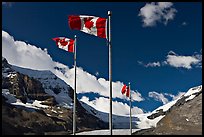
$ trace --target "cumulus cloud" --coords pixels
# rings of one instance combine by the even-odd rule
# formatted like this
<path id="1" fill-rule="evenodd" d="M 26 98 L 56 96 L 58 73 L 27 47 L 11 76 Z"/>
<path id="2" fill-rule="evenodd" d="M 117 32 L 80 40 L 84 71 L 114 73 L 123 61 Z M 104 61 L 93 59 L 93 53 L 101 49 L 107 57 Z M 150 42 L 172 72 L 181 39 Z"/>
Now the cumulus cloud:
<path id="1" fill-rule="evenodd" d="M 166 55 L 166 60 L 162 61 L 160 61 L 150 62 L 146 64 L 141 61 L 137 61 L 139 65 L 141 65 L 145 67 L 159 67 L 168 65 L 174 67 L 179 68 L 192 69 L 193 67 L 193 66 L 202 68 L 202 51 L 201 49 L 200 53 L 195 52 L 193 55 L 189 56 L 179 55 L 177 54 L 173 51 L 169 51 L 167 57 Z"/>
<path id="2" fill-rule="evenodd" d="M 35 69 L 38 70 L 47 70 L 53 68 L 54 64 L 53 65 L 53 61 L 49 54 L 47 54 L 47 50 L 46 49 L 44 50 L 33 45 L 27 44 L 25 42 L 21 41 L 15 41 L 13 37 L 8 34 L 7 32 L 3 31 L 2 32 L 2 56 L 6 58 L 7 59 L 9 63 L 22 67 Z"/>
<path id="3" fill-rule="evenodd" d="M 193 67 L 191 66 L 197 64 L 201 61 L 194 56 L 187 56 L 171 55 L 167 55 L 167 59 L 166 60 L 169 65 L 177 68 L 182 67 L 187 69 L 191 69 Z"/>
<path id="4" fill-rule="evenodd" d="M 85 71 L 81 68 L 78 68 L 77 71 L 77 92 L 80 93 L 86 93 L 91 92 L 100 94 L 102 96 L 109 97 L 109 81 L 103 78 L 98 78 L 98 79 L 94 76 Z M 115 98 L 127 99 L 126 96 L 122 95 L 120 91 L 121 91 L 123 84 L 122 82 L 118 81 L 114 82 L 112 82 L 112 97 Z M 73 88 L 74 84 L 74 68 L 71 68 L 70 70 L 65 73 L 65 77 L 66 76 L 70 79 L 66 79 L 67 83 L 69 83 Z M 133 99 L 137 101 L 141 101 L 144 100 L 140 93 L 137 92 L 133 90 L 131 90 L 132 95 L 131 93 Z"/>
<path id="5" fill-rule="evenodd" d="M 163 22 L 166 26 L 169 20 L 173 20 L 175 16 L 175 13 L 178 11 L 174 8 L 173 7 L 173 3 L 171 2 L 150 2 L 152 3 L 148 3 L 143 7 L 141 8 L 139 14 L 137 15 L 142 17 L 143 26 L 146 27 L 148 27 L 155 26 L 157 22 Z"/>
<path id="6" fill-rule="evenodd" d="M 153 91 L 151 92 L 149 92 L 148 95 L 150 97 L 157 101 L 162 102 L 164 104 L 168 103 L 169 101 L 168 100 L 164 95 L 164 94 Z"/>
<path id="7" fill-rule="evenodd" d="M 169 102 L 177 99 L 186 93 L 187 92 L 179 92 L 175 95 L 174 95 L 170 93 L 159 93 L 155 91 L 151 91 L 153 92 L 149 92 L 148 95 L 150 97 L 157 101 L 164 103 L 162 104 L 167 104 Z M 169 99 L 167 98 L 170 97 Z"/>
<path id="8" fill-rule="evenodd" d="M 185 55 L 179 55 L 177 54 L 173 51 L 169 51 L 165 61 L 163 61 L 164 65 L 169 65 L 173 67 L 180 68 L 191 69 L 195 66 L 196 67 L 202 67 L 202 50 L 201 48 L 200 53 L 195 52 L 193 55 L 183 56 Z"/>
<path id="9" fill-rule="evenodd" d="M 196 67 L 202 68 L 202 50 L 201 48 L 200 53 L 195 52 L 194 55 L 195 58 L 199 60 L 199 62 L 200 63 L 196 64 Z"/>
<path id="10" fill-rule="evenodd" d="M 147 64 L 146 63 L 145 67 L 160 67 L 160 63 L 158 62 L 151 62 Z"/>
<path id="11" fill-rule="evenodd" d="M 151 63 L 148 63 L 147 66 L 148 68 L 148 66 L 153 67 L 160 67 L 160 65 L 161 67 L 160 62 L 155 62 Z"/>
<path id="12" fill-rule="evenodd" d="M 171 49 L 168 53 L 168 55 L 175 55 L 177 54 L 173 51 Z"/>
<path id="13" fill-rule="evenodd" d="M 160 62 L 156 61 L 158 62 L 150 62 L 146 64 L 141 61 L 137 61 L 139 65 L 141 65 L 145 67 L 160 67 L 161 66 Z"/>
<path id="14" fill-rule="evenodd" d="M 110 106 L 109 102 L 109 98 L 101 97 L 100 97 L 95 100 L 90 101 L 88 97 L 83 96 L 80 100 L 83 102 L 84 102 L 94 108 L 99 109 L 100 107 L 100 111 L 107 113 L 109 113 Z M 130 109 L 128 104 L 116 101 L 113 101 L 112 104 L 114 107 L 112 109 L 112 113 L 118 115 L 118 114 L 121 115 L 129 115 L 129 113 Z M 141 109 L 137 107 L 133 107 L 132 109 L 132 113 L 135 114 L 141 114 L 143 113 L 142 109 Z"/>
<path id="15" fill-rule="evenodd" d="M 96 93 L 100 95 L 105 97 L 109 97 L 109 81 L 103 78 L 98 78 L 97 80 L 96 76 L 92 75 L 89 73 L 83 70 L 83 68 L 78 67 L 77 70 L 77 93 L 87 93 L 91 92 Z M 64 80 L 67 83 L 72 87 L 74 87 L 74 68 L 69 68 L 71 69 L 66 68 L 66 66 L 60 66 L 67 70 L 63 74 L 60 72 L 56 70 L 53 70 L 53 73 Z M 121 91 L 123 84 L 124 86 L 123 82 L 117 81 L 116 82 L 112 82 L 112 97 L 115 98 L 127 99 L 126 96 L 122 95 L 120 91 Z M 136 101 L 143 101 L 144 99 L 140 93 L 135 90 L 131 90 L 132 99 Z"/>
<path id="16" fill-rule="evenodd" d="M 168 93 L 164 93 L 164 95 L 169 96 L 173 99 L 171 100 L 176 100 L 177 99 L 186 93 L 187 92 L 178 92 L 177 95 L 170 94 Z"/>
<path id="17" fill-rule="evenodd" d="M 6 58 L 10 64 L 26 68 L 28 68 L 36 70 L 49 70 L 55 74 L 57 76 L 63 80 L 72 87 L 74 87 L 74 68 L 69 68 L 69 67 L 58 62 L 53 61 L 51 57 L 48 53 L 47 49 L 36 48 L 38 47 L 28 44 L 24 43 L 26 42 L 14 40 L 14 38 L 6 32 L 2 30 L 2 56 Z M 83 70 L 83 68 L 77 67 L 77 93 L 87 93 L 91 92 L 99 94 L 99 95 L 105 97 L 103 98 L 96 98 L 96 100 L 91 101 L 89 105 L 93 102 L 94 104 L 91 105 L 100 104 L 109 97 L 109 81 L 103 78 L 98 78 L 98 79 L 93 75 Z M 128 98 L 120 93 L 123 83 L 119 81 L 115 81 L 117 82 L 112 82 L 112 89 L 113 93 L 112 95 L 113 99 L 116 98 L 120 98 L 126 100 L 128 100 Z M 135 101 L 143 101 L 144 99 L 140 93 L 136 91 L 132 90 L 131 89 L 132 95 L 132 99 Z M 121 108 L 119 107 L 115 107 L 118 109 L 124 109 L 127 107 L 121 102 L 114 102 L 115 106 L 114 107 L 120 104 Z M 101 107 L 97 109 L 104 109 L 100 106 Z M 100 105 L 96 105 L 97 108 Z M 117 112 L 119 110 L 113 110 Z M 139 110 L 138 108 L 138 112 L 140 112 Z"/>

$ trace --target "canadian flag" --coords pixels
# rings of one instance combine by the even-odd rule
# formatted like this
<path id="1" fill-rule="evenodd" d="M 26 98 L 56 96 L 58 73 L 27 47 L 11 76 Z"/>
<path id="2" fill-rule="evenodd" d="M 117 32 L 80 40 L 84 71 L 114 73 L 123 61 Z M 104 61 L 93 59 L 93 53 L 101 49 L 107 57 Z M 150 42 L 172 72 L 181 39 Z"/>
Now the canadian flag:
<path id="1" fill-rule="evenodd" d="M 60 48 L 70 52 L 74 52 L 74 40 L 64 37 L 56 37 L 58 38 L 53 38 L 53 39 L 56 43 L 56 45 Z"/>
<path id="2" fill-rule="evenodd" d="M 97 17 L 93 16 L 81 15 L 72 15 L 68 16 L 68 23 L 70 28 L 73 29 L 79 30 L 89 34 L 97 36 L 103 38 L 107 38 L 107 33 L 106 35 L 107 29 L 107 19 L 105 18 Z"/>
<path id="3" fill-rule="evenodd" d="M 121 93 L 124 94 L 126 93 L 126 96 L 129 97 L 130 95 L 130 88 L 128 86 L 124 85 L 122 88 Z"/>

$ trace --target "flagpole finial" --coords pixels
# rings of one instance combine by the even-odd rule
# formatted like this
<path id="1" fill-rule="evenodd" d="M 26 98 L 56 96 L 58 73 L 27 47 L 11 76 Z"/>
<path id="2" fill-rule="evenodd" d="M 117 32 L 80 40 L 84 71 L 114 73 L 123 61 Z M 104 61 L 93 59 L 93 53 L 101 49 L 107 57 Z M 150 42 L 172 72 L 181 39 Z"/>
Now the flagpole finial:
<path id="1" fill-rule="evenodd" d="M 129 84 L 130 86 L 130 81 Z"/>
<path id="2" fill-rule="evenodd" d="M 110 16 L 111 15 L 111 11 L 108 11 L 108 15 Z"/>
<path id="3" fill-rule="evenodd" d="M 77 37 L 75 34 L 75 39 Z"/>

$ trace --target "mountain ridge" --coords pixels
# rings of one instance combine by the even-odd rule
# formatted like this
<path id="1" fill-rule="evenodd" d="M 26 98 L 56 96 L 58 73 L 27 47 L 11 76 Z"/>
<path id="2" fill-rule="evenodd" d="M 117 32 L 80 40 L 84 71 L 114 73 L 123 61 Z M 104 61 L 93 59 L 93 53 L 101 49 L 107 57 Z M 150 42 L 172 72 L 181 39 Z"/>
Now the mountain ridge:
<path id="1" fill-rule="evenodd" d="M 200 86 L 194 87 L 189 89 L 187 93 L 180 97 L 171 107 L 164 111 L 162 110 L 164 109 L 156 109 L 156 113 L 151 113 L 153 114 L 148 116 L 149 119 L 153 119 L 160 116 L 163 116 L 161 120 L 159 121 L 155 127 L 145 129 L 138 131 L 135 132 L 134 135 L 202 135 L 202 85 Z"/>
<path id="2" fill-rule="evenodd" d="M 3 134 L 67 134 L 72 134 L 72 120 L 73 90 L 71 87 L 64 83 L 64 86 L 62 86 L 62 81 L 58 78 L 47 71 L 41 73 L 37 79 L 21 73 L 16 71 L 12 65 L 8 64 L 5 58 L 2 58 L 2 99 L 3 103 L 2 108 L 2 128 Z M 86 130 L 101 129 L 107 128 L 108 124 L 102 121 L 96 117 L 92 115 L 82 107 L 79 101 L 77 99 L 77 113 L 76 111 L 77 119 L 76 118 L 77 126 L 77 132 Z M 62 88 L 54 88 L 56 85 L 56 83 L 61 84 Z M 51 77 L 45 76 L 48 72 Z M 38 71 L 34 71 L 36 76 Z M 65 99 L 68 100 L 66 103 Z M 67 94 L 67 96 L 64 95 Z"/>

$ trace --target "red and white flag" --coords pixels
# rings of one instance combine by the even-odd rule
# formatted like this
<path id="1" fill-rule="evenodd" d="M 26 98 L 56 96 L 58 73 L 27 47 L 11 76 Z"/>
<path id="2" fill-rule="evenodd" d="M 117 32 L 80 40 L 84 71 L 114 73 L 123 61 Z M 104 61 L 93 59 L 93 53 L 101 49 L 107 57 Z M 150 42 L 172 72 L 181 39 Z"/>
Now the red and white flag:
<path id="1" fill-rule="evenodd" d="M 56 45 L 60 48 L 70 52 L 74 52 L 74 40 L 68 38 L 62 37 L 56 37 L 58 38 L 53 38 L 53 39 L 56 43 Z"/>
<path id="2" fill-rule="evenodd" d="M 128 86 L 124 85 L 121 90 L 121 93 L 124 94 L 126 93 L 126 96 L 129 97 L 130 97 L 130 88 Z"/>
<path id="3" fill-rule="evenodd" d="M 93 16 L 79 15 L 70 15 L 68 18 L 68 23 L 70 28 L 73 29 L 79 30 L 89 34 L 97 36 L 103 38 L 107 38 L 107 33 L 106 35 L 107 29 L 107 19 L 105 18 L 97 17 Z"/>

